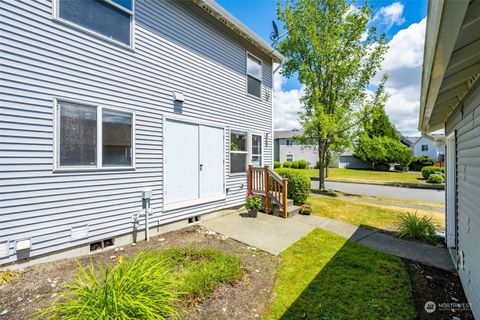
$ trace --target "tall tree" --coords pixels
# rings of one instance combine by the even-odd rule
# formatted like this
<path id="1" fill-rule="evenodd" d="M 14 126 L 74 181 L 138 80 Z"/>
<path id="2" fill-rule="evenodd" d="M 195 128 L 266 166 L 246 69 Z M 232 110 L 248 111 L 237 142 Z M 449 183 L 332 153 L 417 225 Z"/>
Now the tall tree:
<path id="1" fill-rule="evenodd" d="M 288 33 L 284 39 L 279 43 L 278 48 L 288 59 L 283 68 L 283 74 L 288 77 L 298 72 L 298 79 L 306 88 L 299 119 L 304 131 L 302 139 L 305 143 L 313 145 L 318 150 L 319 164 L 319 187 L 324 190 L 326 156 L 337 135 L 351 129 L 360 113 L 358 109 L 365 108 L 367 97 L 366 89 L 373 77 L 380 68 L 380 64 L 387 49 L 385 35 L 378 36 L 374 27 L 367 28 L 369 21 L 372 17 L 372 8 L 366 3 L 358 7 L 345 0 L 286 0 L 284 5 L 278 4 L 278 15 Z"/>

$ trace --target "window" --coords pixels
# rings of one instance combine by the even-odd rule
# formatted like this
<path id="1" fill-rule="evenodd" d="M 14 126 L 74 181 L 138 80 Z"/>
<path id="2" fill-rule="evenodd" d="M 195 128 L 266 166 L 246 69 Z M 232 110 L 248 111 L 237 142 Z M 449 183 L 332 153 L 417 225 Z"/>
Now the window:
<path id="1" fill-rule="evenodd" d="M 421 145 L 421 150 L 424 151 L 428 151 L 428 145 Z"/>
<path id="2" fill-rule="evenodd" d="M 262 136 L 260 135 L 252 134 L 251 139 L 251 164 L 255 166 L 262 166 Z"/>
<path id="3" fill-rule="evenodd" d="M 247 132 L 235 131 L 232 130 L 230 137 L 230 173 L 246 173 L 248 151 L 247 146 Z"/>
<path id="4" fill-rule="evenodd" d="M 293 139 L 287 139 L 286 142 L 287 147 L 288 146 L 292 146 L 294 143 Z"/>
<path id="5" fill-rule="evenodd" d="M 76 167 L 90 168 L 105 167 L 133 167 L 133 122 L 134 118 L 133 113 L 113 110 L 97 106 L 63 101 L 57 102 L 58 131 L 57 135 L 58 141 L 57 145 L 58 151 L 58 155 L 57 166 L 61 168 Z M 101 141 L 100 145 L 97 143 Z"/>
<path id="6" fill-rule="evenodd" d="M 261 98 L 262 71 L 262 63 L 259 59 L 248 53 L 247 56 L 247 93 L 260 98 Z"/>
<path id="7" fill-rule="evenodd" d="M 133 0 L 84 0 L 80 1 L 64 0 L 58 0 L 58 8 L 57 12 L 58 18 L 99 34 L 108 38 L 129 46 L 131 45 L 132 39 Z"/>
<path id="8" fill-rule="evenodd" d="M 102 154 L 103 166 L 121 166 L 128 167 L 132 165 L 132 113 L 127 113 L 104 109 L 102 112 Z"/>
<path id="9" fill-rule="evenodd" d="M 292 162 L 294 161 L 294 157 L 293 154 L 289 153 L 290 154 L 286 154 L 286 161 L 288 162 Z"/>

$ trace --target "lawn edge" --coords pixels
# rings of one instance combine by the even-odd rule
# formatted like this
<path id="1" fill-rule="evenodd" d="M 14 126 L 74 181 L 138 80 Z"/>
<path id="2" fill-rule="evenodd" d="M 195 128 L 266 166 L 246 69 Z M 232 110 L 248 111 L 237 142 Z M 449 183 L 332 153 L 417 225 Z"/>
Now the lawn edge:
<path id="1" fill-rule="evenodd" d="M 335 182 L 348 183 L 359 184 L 378 185 L 382 185 L 396 187 L 410 188 L 419 189 L 423 189 L 444 190 L 446 185 L 442 184 L 434 185 L 435 184 L 430 185 L 424 184 L 418 184 L 405 182 L 405 183 L 400 182 L 380 181 L 376 182 L 370 181 L 366 182 L 366 181 L 357 180 L 353 181 L 354 180 L 329 179 L 324 180 L 330 182 Z M 309 177 L 313 181 L 319 181 L 319 177 Z"/>

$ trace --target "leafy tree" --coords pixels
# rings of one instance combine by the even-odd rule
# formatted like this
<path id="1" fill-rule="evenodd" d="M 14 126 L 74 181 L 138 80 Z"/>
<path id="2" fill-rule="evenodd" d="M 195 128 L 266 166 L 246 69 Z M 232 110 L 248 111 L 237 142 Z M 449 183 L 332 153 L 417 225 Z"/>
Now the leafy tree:
<path id="1" fill-rule="evenodd" d="M 284 6 L 278 5 L 278 16 L 289 34 L 279 43 L 278 48 L 288 59 L 282 72 L 288 77 L 297 72 L 300 83 L 305 85 L 305 94 L 302 100 L 302 109 L 299 115 L 299 120 L 304 130 L 302 141 L 309 145 L 314 145 L 318 152 L 320 189 L 325 189 L 325 158 L 333 144 L 337 144 L 336 148 L 340 147 L 341 142 L 336 140 L 336 136 L 349 131 L 355 124 L 361 110 L 366 108 L 368 98 L 366 89 L 379 67 L 387 48 L 384 34 L 378 37 L 374 27 L 366 28 L 372 16 L 372 7 L 366 4 L 356 7 L 346 0 L 286 0 Z"/>

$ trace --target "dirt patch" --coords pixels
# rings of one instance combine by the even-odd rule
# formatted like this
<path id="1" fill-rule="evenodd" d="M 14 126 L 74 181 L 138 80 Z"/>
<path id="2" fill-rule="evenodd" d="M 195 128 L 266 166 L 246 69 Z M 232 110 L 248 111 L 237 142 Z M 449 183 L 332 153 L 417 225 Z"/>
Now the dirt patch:
<path id="1" fill-rule="evenodd" d="M 117 263 L 118 256 L 131 256 L 145 250 L 154 249 L 159 250 L 174 247 L 214 248 L 239 257 L 243 260 L 244 275 L 242 279 L 234 283 L 219 286 L 211 293 L 207 299 L 194 305 L 184 306 L 188 312 L 182 315 L 187 319 L 257 319 L 262 315 L 271 295 L 279 259 L 269 254 L 258 251 L 243 244 L 213 232 L 209 232 L 199 226 L 195 226 L 164 234 L 154 238 L 147 242 L 141 242 L 136 245 L 130 245 L 114 250 L 107 250 L 77 259 L 81 264 L 86 265 L 92 260 L 96 265 Z M 65 290 L 65 283 L 74 277 L 77 267 L 76 259 L 67 259 L 60 261 L 33 266 L 24 270 L 20 277 L 0 286 L 0 313 L 7 311 L 0 319 L 32 319 L 35 312 L 48 306 L 59 292 Z"/>
<path id="2" fill-rule="evenodd" d="M 469 305 L 464 293 L 458 274 L 428 266 L 409 260 L 403 259 L 410 277 L 412 288 L 412 292 L 418 319 L 455 319 L 454 317 L 464 320 L 475 319 L 469 308 Z M 427 302 L 434 302 L 434 312 L 432 308 L 433 304 L 430 304 L 430 313 L 426 311 L 426 306 Z"/>

